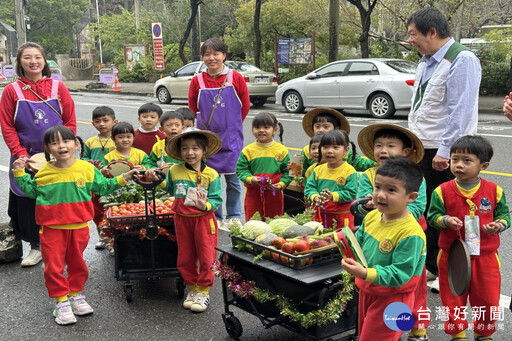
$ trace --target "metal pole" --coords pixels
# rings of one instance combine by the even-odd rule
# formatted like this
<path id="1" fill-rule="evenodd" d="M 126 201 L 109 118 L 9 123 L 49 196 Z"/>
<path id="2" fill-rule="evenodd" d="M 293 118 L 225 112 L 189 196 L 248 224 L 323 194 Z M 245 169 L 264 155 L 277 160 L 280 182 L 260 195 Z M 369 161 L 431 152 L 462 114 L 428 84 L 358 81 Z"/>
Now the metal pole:
<path id="1" fill-rule="evenodd" d="M 26 32 L 25 15 L 23 7 L 23 1 L 21 0 L 15 0 L 15 18 L 17 37 L 17 45 L 20 46 L 26 42 Z"/>
<path id="2" fill-rule="evenodd" d="M 201 9 L 200 11 L 201 5 L 201 1 L 198 6 L 198 10 L 197 17 L 198 15 L 197 21 L 198 19 L 198 26 L 197 24 L 198 30 L 199 45 L 201 46 L 201 41 L 202 43 L 201 36 Z"/>
<path id="3" fill-rule="evenodd" d="M 140 28 L 140 0 L 135 0 L 135 22 L 136 30 L 137 32 Z M 137 34 L 137 44 L 139 44 L 141 43 L 140 39 Z"/>
<path id="4" fill-rule="evenodd" d="M 102 46 L 100 34 L 98 34 L 98 39 L 100 54 L 100 61 L 101 65 L 103 63 L 102 52 Z M 97 23 L 99 27 L 100 22 L 99 15 L 99 11 L 98 0 L 96 0 L 96 5 L 97 19 Z"/>

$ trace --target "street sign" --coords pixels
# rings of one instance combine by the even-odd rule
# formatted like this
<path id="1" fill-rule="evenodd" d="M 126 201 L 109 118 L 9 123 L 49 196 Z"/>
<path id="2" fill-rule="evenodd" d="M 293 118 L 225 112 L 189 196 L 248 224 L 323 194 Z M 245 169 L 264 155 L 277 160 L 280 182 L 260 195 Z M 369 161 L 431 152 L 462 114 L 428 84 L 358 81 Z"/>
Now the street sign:
<path id="1" fill-rule="evenodd" d="M 166 69 L 165 68 L 163 48 L 163 43 L 162 30 L 161 23 L 152 23 L 153 48 L 154 54 L 155 69 L 160 70 Z"/>

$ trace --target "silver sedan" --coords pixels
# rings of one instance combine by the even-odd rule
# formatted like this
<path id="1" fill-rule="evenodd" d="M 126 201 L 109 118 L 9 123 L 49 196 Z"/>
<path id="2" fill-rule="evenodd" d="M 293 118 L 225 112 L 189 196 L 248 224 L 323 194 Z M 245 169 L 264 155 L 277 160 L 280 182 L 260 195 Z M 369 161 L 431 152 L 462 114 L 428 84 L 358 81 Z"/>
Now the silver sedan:
<path id="1" fill-rule="evenodd" d="M 372 116 L 378 118 L 391 118 L 397 109 L 406 109 L 410 108 L 416 68 L 417 64 L 408 60 L 377 58 L 342 60 L 327 64 L 304 76 L 290 80 L 278 86 L 276 93 L 276 104 L 283 105 L 287 112 L 296 113 L 303 112 L 306 107 L 330 107 L 338 109 L 356 109 L 369 110 Z"/>

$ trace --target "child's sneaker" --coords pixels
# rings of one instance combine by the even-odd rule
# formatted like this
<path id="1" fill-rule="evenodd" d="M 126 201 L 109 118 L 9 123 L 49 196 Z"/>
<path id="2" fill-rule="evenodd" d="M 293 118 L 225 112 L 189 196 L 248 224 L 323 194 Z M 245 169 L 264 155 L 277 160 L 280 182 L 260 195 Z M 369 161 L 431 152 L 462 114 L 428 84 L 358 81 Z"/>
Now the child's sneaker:
<path id="1" fill-rule="evenodd" d="M 114 257 L 115 255 L 115 251 L 114 247 L 110 244 L 107 245 L 107 249 L 108 251 L 110 256 Z"/>
<path id="2" fill-rule="evenodd" d="M 65 325 L 72 324 L 77 322 L 75 315 L 74 315 L 69 301 L 67 299 L 66 301 L 57 303 L 54 312 L 53 310 L 53 315 L 55 318 L 55 322 L 60 325 Z"/>
<path id="3" fill-rule="evenodd" d="M 195 296 L 199 293 L 196 291 L 189 291 L 184 301 L 183 302 L 183 308 L 187 309 L 191 309 L 191 307 L 194 302 Z"/>
<path id="4" fill-rule="evenodd" d="M 191 311 L 196 312 L 203 312 L 207 309 L 209 302 L 209 294 L 200 293 L 198 292 L 195 296 L 194 301 L 190 307 Z"/>
<path id="5" fill-rule="evenodd" d="M 70 296 L 69 299 L 73 313 L 76 315 L 80 316 L 87 315 L 93 313 L 93 309 L 85 300 L 85 296 L 83 295 L 78 295 L 74 297 Z"/>

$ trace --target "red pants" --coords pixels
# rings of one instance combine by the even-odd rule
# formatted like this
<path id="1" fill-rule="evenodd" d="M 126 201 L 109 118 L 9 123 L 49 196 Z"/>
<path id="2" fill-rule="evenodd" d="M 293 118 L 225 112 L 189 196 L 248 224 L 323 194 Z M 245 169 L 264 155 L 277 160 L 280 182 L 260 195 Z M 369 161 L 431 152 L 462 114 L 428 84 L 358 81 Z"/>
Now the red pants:
<path id="1" fill-rule="evenodd" d="M 204 287 L 209 287 L 213 286 L 214 276 L 211 266 L 216 259 L 216 250 L 218 235 L 218 228 L 214 212 L 208 212 L 206 215 L 197 217 L 187 217 L 176 214 L 174 215 L 175 224 L 176 238 L 178 246 L 178 251 L 177 268 L 183 278 L 186 285 L 198 285 Z"/>
<path id="2" fill-rule="evenodd" d="M 417 286 L 414 292 L 415 299 L 414 304 L 412 308 L 412 315 L 415 321 L 413 329 L 427 329 L 430 324 L 430 313 L 428 312 L 427 297 L 428 293 L 426 273 L 426 267 L 424 266 Z"/>
<path id="3" fill-rule="evenodd" d="M 492 316 L 491 309 L 497 309 L 499 305 L 501 282 L 500 267 L 500 263 L 497 251 L 478 256 L 471 256 L 471 277 L 468 290 L 462 296 L 454 296 L 449 287 L 447 266 L 448 262 L 448 252 L 440 250 L 438 259 L 440 294 L 442 305 L 449 308 L 449 320 L 445 322 L 445 331 L 447 334 L 454 335 L 468 328 L 468 323 L 463 314 L 465 310 L 470 317 L 471 311 L 463 309 L 466 307 L 468 297 L 471 306 L 479 309 L 473 320 L 473 330 L 477 333 L 484 336 L 491 336 L 496 330 L 495 324 L 498 316 Z"/>
<path id="4" fill-rule="evenodd" d="M 49 293 L 49 297 L 54 298 L 67 295 L 71 291 L 79 292 L 84 289 L 84 285 L 88 278 L 88 268 L 83 258 L 83 253 L 88 244 L 89 238 L 89 227 L 71 230 L 61 229 L 55 229 L 42 226 L 40 232 L 41 253 L 44 264 L 45 264 L 44 273 L 45 284 Z M 67 278 L 63 275 L 66 266 Z"/>
<path id="5" fill-rule="evenodd" d="M 103 220 L 104 214 L 104 205 L 101 203 L 99 201 L 100 196 L 97 195 L 93 193 L 92 200 L 93 205 L 94 209 L 94 214 L 93 221 L 95 222 L 96 226 L 99 226 L 99 223 Z M 98 227 L 98 233 L 100 233 L 100 229 Z"/>
<path id="6" fill-rule="evenodd" d="M 385 308 L 390 304 L 396 302 L 404 302 L 407 306 L 412 307 L 414 303 L 414 292 L 404 293 L 386 296 L 382 296 L 372 295 L 362 291 L 359 294 L 358 315 L 359 341 L 372 341 L 377 340 L 394 341 L 398 341 L 403 332 L 404 331 L 395 331 L 387 327 L 384 321 L 383 316 Z"/>
<path id="7" fill-rule="evenodd" d="M 275 190 L 275 197 L 272 190 L 264 190 L 262 199 L 259 187 L 245 187 L 247 188 L 244 204 L 245 214 L 247 221 L 252 217 L 254 213 L 259 212 L 263 220 L 267 217 L 274 218 L 272 217 L 284 215 L 284 202 L 283 191 Z"/>
<path id="8" fill-rule="evenodd" d="M 339 229 L 345 226 L 345 219 L 348 219 L 348 226 L 353 229 L 354 227 L 354 217 L 350 212 L 346 213 L 338 214 L 326 212 L 326 213 L 322 210 L 315 209 L 313 216 L 313 220 L 324 224 L 324 219 L 326 219 L 326 224 L 327 228 L 333 228 L 333 220 L 337 221 L 336 222 L 336 228 Z"/>

